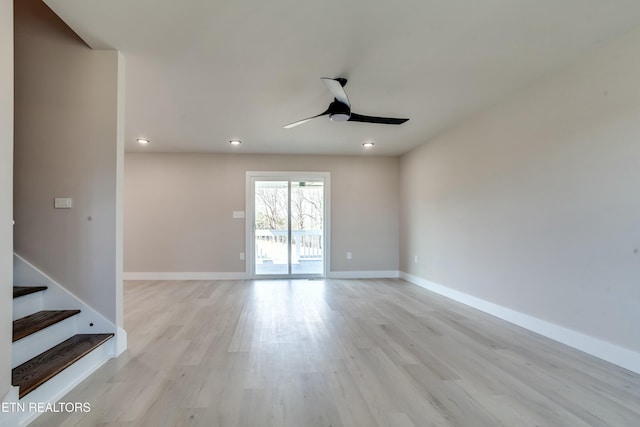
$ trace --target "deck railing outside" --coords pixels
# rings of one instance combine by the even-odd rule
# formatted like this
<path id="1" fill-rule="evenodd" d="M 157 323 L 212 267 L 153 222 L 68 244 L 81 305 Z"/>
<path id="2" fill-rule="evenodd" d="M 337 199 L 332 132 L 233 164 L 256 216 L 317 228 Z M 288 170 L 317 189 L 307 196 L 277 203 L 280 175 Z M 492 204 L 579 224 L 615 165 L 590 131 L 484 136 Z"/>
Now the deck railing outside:
<path id="1" fill-rule="evenodd" d="M 255 230 L 255 242 L 256 260 L 259 262 L 286 262 L 288 256 L 287 251 L 287 238 L 288 232 L 285 230 Z M 323 256 L 323 230 L 291 230 L 292 263 L 297 263 L 303 261 L 321 260 Z"/>

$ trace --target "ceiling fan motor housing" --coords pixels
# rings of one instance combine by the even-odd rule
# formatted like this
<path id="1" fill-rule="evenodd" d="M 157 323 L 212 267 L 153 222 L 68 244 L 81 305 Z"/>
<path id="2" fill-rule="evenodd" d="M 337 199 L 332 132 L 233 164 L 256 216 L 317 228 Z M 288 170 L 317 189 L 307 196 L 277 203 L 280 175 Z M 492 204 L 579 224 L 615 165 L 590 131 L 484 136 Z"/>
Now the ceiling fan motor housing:
<path id="1" fill-rule="evenodd" d="M 330 120 L 335 122 L 348 121 L 351 115 L 350 107 L 336 99 L 330 104 L 329 109 L 329 114 Z"/>

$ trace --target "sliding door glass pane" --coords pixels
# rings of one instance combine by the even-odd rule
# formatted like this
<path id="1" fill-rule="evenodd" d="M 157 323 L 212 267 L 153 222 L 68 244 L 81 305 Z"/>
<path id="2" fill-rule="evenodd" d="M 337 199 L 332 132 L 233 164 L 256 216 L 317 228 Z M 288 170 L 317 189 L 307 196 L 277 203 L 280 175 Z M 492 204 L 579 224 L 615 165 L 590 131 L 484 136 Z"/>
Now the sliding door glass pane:
<path id="1" fill-rule="evenodd" d="M 323 274 L 323 240 L 324 186 L 323 181 L 292 181 L 291 186 L 291 240 L 292 274 Z"/>
<path id="2" fill-rule="evenodd" d="M 289 275 L 288 258 L 288 181 L 255 181 L 255 275 Z"/>

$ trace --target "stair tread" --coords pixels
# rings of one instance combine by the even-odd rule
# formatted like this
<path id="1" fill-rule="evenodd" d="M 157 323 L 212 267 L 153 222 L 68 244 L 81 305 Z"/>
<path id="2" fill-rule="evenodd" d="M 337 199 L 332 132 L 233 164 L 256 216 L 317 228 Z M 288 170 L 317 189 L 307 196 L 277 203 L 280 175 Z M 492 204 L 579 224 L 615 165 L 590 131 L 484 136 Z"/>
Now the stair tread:
<path id="1" fill-rule="evenodd" d="M 13 321 L 13 342 L 14 342 L 54 324 L 80 313 L 80 310 L 43 310 L 17 320 Z"/>
<path id="2" fill-rule="evenodd" d="M 12 384 L 19 387 L 19 398 L 23 397 L 59 373 L 114 336 L 113 332 L 106 334 L 79 334 L 72 337 L 49 349 L 28 361 L 18 366 L 12 370 Z"/>
<path id="3" fill-rule="evenodd" d="M 28 295 L 34 293 L 46 290 L 48 288 L 45 286 L 13 286 L 13 297 L 14 299 L 20 297 Z"/>

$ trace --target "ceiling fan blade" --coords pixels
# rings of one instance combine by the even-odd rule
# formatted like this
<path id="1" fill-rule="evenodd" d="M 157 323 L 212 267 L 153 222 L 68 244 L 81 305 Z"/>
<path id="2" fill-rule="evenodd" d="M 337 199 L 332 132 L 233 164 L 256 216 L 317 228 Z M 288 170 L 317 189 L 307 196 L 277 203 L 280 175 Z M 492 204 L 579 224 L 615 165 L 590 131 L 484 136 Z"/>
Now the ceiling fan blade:
<path id="1" fill-rule="evenodd" d="M 336 100 L 346 105 L 350 108 L 350 103 L 345 91 L 344 92 L 343 84 L 346 84 L 346 80 L 342 79 L 338 80 L 338 79 L 327 78 L 323 77 L 321 79 L 327 88 L 331 93 Z"/>
<path id="2" fill-rule="evenodd" d="M 283 126 L 283 128 L 288 129 L 292 128 L 305 123 L 315 118 L 329 114 L 329 110 L 317 115 L 291 123 L 287 125 Z"/>
<path id="3" fill-rule="evenodd" d="M 372 123 L 399 125 L 409 120 L 405 118 L 392 118 L 380 117 L 368 116 L 351 113 L 350 117 L 348 121 Z"/>

